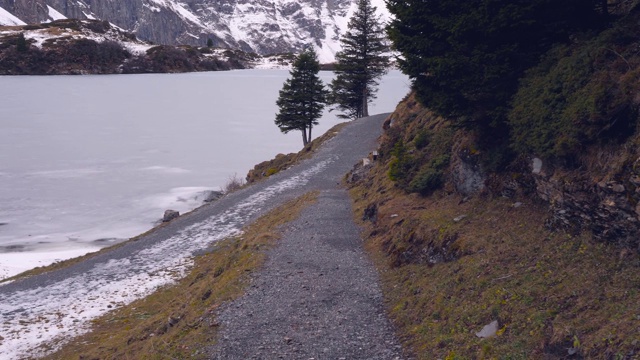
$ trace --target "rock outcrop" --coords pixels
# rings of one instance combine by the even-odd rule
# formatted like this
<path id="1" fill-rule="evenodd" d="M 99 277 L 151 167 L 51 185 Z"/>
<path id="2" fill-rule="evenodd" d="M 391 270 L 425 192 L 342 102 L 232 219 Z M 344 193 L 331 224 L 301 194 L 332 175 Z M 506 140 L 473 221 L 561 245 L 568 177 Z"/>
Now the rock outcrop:
<path id="1" fill-rule="evenodd" d="M 168 209 L 167 211 L 166 209 L 163 215 L 162 222 L 168 222 L 180 216 L 179 212 L 174 210 Z"/>
<path id="2" fill-rule="evenodd" d="M 532 172 L 535 180 L 538 196 L 549 203 L 551 215 L 546 225 L 552 228 L 562 228 L 569 231 L 576 232 L 583 230 L 591 231 L 596 239 L 626 248 L 634 249 L 640 252 L 640 242 L 638 238 L 640 231 L 640 168 L 633 167 L 626 173 L 619 175 L 619 179 L 595 181 L 585 173 L 581 174 L 575 171 L 569 173 L 561 169 L 556 169 L 543 163 L 540 159 L 534 158 L 532 162 Z"/>

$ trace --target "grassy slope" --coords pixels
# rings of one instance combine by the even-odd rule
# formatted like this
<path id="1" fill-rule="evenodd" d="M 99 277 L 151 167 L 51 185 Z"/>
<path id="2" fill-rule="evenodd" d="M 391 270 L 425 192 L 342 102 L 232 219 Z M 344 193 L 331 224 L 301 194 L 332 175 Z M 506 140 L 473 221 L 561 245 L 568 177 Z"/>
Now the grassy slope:
<path id="1" fill-rule="evenodd" d="M 265 251 L 274 245 L 279 237 L 278 226 L 296 218 L 301 210 L 315 201 L 316 193 L 310 193 L 280 207 L 262 217 L 245 229 L 242 236 L 218 242 L 210 253 L 195 257 L 195 265 L 188 275 L 176 284 L 162 288 L 151 295 L 107 314 L 93 321 L 91 332 L 70 341 L 44 359 L 165 359 L 206 358 L 203 348 L 214 343 L 218 325 L 215 320 L 215 311 L 223 303 L 242 295 L 252 272 L 256 271 L 264 261 Z"/>
<path id="2" fill-rule="evenodd" d="M 380 271 L 391 317 L 398 328 L 404 345 L 420 359 L 559 359 L 568 357 L 570 348 L 575 354 L 572 358 L 617 359 L 640 357 L 640 260 L 636 255 L 592 241 L 589 235 L 571 236 L 565 233 L 552 233 L 543 226 L 547 213 L 547 205 L 524 195 L 511 199 L 484 194 L 466 201 L 448 185 L 427 197 L 406 193 L 389 180 L 388 171 L 391 156 L 386 155 L 373 169 L 369 177 L 351 189 L 356 217 L 360 218 L 369 204 L 378 204 L 377 222 L 363 222 L 367 248 L 373 256 Z M 396 120 L 391 132 L 400 132 L 409 143 L 420 128 L 442 128 L 444 120 L 435 118 L 409 98 L 400 105 L 393 116 Z M 474 334 L 494 320 L 499 320 L 498 336 L 481 340 Z M 463 143 L 467 137 L 458 132 L 454 137 Z M 429 260 L 438 258 L 452 260 L 433 264 Z M 388 135 L 381 148 L 390 150 Z M 467 215 L 463 220 L 453 221 L 461 215 Z M 514 207 L 514 202 L 523 202 L 522 206 Z"/>
<path id="3" fill-rule="evenodd" d="M 247 182 L 250 183 L 256 182 L 282 171 L 302 161 L 311 157 L 323 143 L 329 140 L 339 133 L 338 132 L 348 124 L 347 121 L 334 126 L 319 137 L 312 141 L 300 151 L 298 153 L 282 154 L 278 154 L 275 158 L 256 165 L 249 172 L 247 176 Z"/>

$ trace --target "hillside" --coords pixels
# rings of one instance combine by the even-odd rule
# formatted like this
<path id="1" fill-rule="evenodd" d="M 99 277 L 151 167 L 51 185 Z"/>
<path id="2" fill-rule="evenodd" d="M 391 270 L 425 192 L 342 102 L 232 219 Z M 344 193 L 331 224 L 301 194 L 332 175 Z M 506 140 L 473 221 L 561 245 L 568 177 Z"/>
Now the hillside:
<path id="1" fill-rule="evenodd" d="M 125 31 L 105 21 L 62 19 L 39 25 L 21 25 L 0 27 L 0 75 L 98 74 L 139 73 L 165 73 L 238 69 L 258 67 L 268 64 L 278 66 L 286 65 L 290 60 L 290 56 L 285 54 L 266 57 L 251 53 L 205 46 L 188 46 L 156 45 L 137 39 L 135 35 Z"/>
<path id="2" fill-rule="evenodd" d="M 571 41 L 554 45 L 526 72 L 509 95 L 499 94 L 511 100 L 498 111 L 489 110 L 477 117 L 466 108 L 456 107 L 454 116 L 441 116 L 446 102 L 438 103 L 438 112 L 423 106 L 428 93 L 408 95 L 386 122 L 377 160 L 368 166 L 359 165 L 346 177 L 355 205 L 355 215 L 364 225 L 365 245 L 378 265 L 388 303 L 388 310 L 405 345 L 420 359 L 638 359 L 640 355 L 640 194 L 638 111 L 640 13 L 631 7 L 614 15 L 606 26 L 572 35 Z"/>

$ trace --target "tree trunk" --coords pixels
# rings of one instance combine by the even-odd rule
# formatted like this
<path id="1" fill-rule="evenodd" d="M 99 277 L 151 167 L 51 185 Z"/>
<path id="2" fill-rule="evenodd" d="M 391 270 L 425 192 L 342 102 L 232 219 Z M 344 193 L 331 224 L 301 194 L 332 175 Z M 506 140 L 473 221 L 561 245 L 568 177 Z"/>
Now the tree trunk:
<path id="1" fill-rule="evenodd" d="M 301 129 L 303 141 L 303 147 L 307 147 L 305 146 L 309 143 L 308 142 L 306 131 L 306 128 L 302 129 Z"/>
<path id="2" fill-rule="evenodd" d="M 314 125 L 309 125 L 309 130 L 308 137 L 307 141 L 308 143 L 312 141 L 312 126 Z"/>
<path id="3" fill-rule="evenodd" d="M 369 116 L 368 109 L 368 101 L 367 94 L 367 90 L 366 86 L 363 90 L 362 99 L 362 117 L 367 117 Z"/>

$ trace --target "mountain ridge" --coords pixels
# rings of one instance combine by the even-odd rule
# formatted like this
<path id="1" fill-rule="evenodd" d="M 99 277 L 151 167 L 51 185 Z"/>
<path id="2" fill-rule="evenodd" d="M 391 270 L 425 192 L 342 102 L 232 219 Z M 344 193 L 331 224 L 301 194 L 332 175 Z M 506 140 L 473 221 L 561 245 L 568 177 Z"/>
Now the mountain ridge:
<path id="1" fill-rule="evenodd" d="M 339 36 L 346 30 L 348 21 L 354 9 L 354 0 L 262 0 L 250 2 L 246 0 L 187 0 L 183 2 L 176 0 L 134 0 L 119 4 L 111 0 L 84 1 L 80 0 L 0 0 L 0 7 L 16 18 L 26 23 L 41 23 L 60 19 L 60 16 L 70 18 L 104 20 L 133 33 L 141 39 L 160 44 L 175 45 L 179 44 L 204 46 L 210 38 L 214 46 L 238 49 L 263 55 L 268 54 L 298 51 L 308 44 L 314 44 L 322 63 L 334 62 L 334 53 L 340 49 Z M 373 0 L 373 5 L 377 7 L 384 22 L 390 17 L 382 0 Z M 10 23 L 0 14 L 0 25 L 19 25 Z"/>

